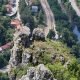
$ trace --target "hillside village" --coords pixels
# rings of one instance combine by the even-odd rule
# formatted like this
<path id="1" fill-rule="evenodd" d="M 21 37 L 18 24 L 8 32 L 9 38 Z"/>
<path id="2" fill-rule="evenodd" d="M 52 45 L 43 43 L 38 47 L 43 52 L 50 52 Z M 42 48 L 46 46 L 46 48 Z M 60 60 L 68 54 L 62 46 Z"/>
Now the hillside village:
<path id="1" fill-rule="evenodd" d="M 80 10 L 79 5 L 76 0 L 51 0 L 0 0 L 0 45 L 0 80 L 80 80 L 80 35 L 80 15 L 79 17 Z"/>

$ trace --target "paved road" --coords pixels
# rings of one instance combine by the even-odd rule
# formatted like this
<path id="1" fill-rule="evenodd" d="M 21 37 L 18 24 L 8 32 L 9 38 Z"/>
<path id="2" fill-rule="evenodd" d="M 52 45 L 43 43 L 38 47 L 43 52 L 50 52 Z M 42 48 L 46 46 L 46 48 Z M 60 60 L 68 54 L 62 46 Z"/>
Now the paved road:
<path id="1" fill-rule="evenodd" d="M 78 16 L 80 17 L 80 10 L 78 6 L 77 5 L 76 0 L 69 0 L 69 2 L 70 2 L 72 7 L 75 11 Z"/>
<path id="2" fill-rule="evenodd" d="M 55 33 L 55 39 L 58 39 L 58 35 L 56 29 L 55 21 L 53 13 L 50 8 L 49 4 L 48 4 L 47 0 L 40 0 L 40 2 L 44 11 L 45 12 L 47 25 L 45 29 L 44 28 L 45 36 L 49 35 L 48 34 L 50 29 L 54 29 Z"/>

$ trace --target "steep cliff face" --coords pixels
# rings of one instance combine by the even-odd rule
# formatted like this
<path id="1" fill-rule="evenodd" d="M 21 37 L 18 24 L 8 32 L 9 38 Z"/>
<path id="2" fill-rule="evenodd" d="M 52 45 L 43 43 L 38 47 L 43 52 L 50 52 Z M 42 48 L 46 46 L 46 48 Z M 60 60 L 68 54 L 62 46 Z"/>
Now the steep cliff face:
<path id="1" fill-rule="evenodd" d="M 9 73 L 10 79 L 11 80 L 20 80 L 18 79 L 23 80 L 55 80 L 54 77 L 57 78 L 61 76 L 63 73 L 64 75 L 64 70 L 68 68 L 68 64 L 70 64 L 74 59 L 75 58 L 71 55 L 70 54 L 70 49 L 65 46 L 67 45 L 63 45 L 63 43 L 56 41 L 52 41 L 46 40 L 48 41 L 35 41 L 30 45 L 31 46 L 26 48 L 24 47 L 22 48 L 25 48 L 21 50 L 23 51 L 18 50 L 20 49 L 21 49 L 19 45 L 19 49 L 17 49 L 17 52 L 14 54 L 17 54 L 13 57 L 11 58 L 15 58 L 15 61 L 16 65 L 12 62 L 10 63 L 13 63 L 13 66 L 15 69 L 11 71 L 10 75 Z M 58 73 L 58 76 L 57 73 L 58 70 L 61 73 Z M 45 67 L 46 65 L 49 69 L 49 70 Z M 55 77 L 56 75 L 57 75 L 57 77 Z M 15 66 L 17 67 L 14 67 Z"/>
<path id="2" fill-rule="evenodd" d="M 13 42 L 14 40 L 14 44 L 13 47 L 11 51 L 11 57 L 9 62 L 11 66 L 12 67 L 16 66 L 20 63 L 22 62 L 22 56 L 23 48 L 27 46 L 29 46 L 29 40 L 30 30 L 26 27 L 22 27 L 22 29 L 20 31 L 16 32 L 15 31 Z"/>
<path id="3" fill-rule="evenodd" d="M 22 76 L 22 78 L 18 80 L 57 80 L 55 79 L 54 78 L 50 70 L 49 70 L 42 64 L 41 64 L 36 67 L 30 67 L 28 71 L 27 69 L 27 74 Z"/>
<path id="4" fill-rule="evenodd" d="M 13 42 L 14 40 L 14 44 L 13 47 L 11 51 L 11 57 L 9 62 L 12 67 L 16 66 L 21 63 L 24 64 L 28 64 L 30 61 L 34 63 L 35 65 L 37 62 L 36 57 L 32 55 L 33 54 L 29 51 L 28 50 L 26 51 L 23 49 L 30 47 L 30 43 L 31 43 L 29 35 L 31 34 L 29 32 L 31 31 L 25 28 L 27 27 L 25 27 L 20 30 L 22 31 L 15 32 Z M 33 34 L 33 40 L 36 40 L 34 39 L 39 40 L 45 40 L 45 36 L 43 31 L 41 30 L 43 29 L 34 29 Z M 32 61 L 31 59 L 32 57 Z"/>
<path id="5" fill-rule="evenodd" d="M 36 40 L 40 40 L 44 41 L 45 39 L 45 34 L 43 30 L 44 29 L 39 28 L 35 28 L 33 31 L 33 39 Z"/>
<path id="6" fill-rule="evenodd" d="M 24 52 L 22 55 L 22 64 L 28 64 L 29 63 L 31 59 L 31 55 L 30 52 Z"/>

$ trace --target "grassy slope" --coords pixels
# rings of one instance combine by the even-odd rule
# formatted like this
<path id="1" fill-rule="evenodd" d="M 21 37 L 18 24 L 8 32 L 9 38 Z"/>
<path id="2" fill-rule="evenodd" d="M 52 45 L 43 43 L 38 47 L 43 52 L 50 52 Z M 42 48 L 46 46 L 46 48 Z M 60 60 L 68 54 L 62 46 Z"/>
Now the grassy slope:
<path id="1" fill-rule="evenodd" d="M 66 73 L 66 68 L 64 68 L 64 65 L 66 64 L 63 65 L 59 58 L 59 57 L 55 59 L 55 62 L 54 60 L 52 61 L 51 57 L 53 56 L 51 55 L 55 55 L 54 54 L 58 56 L 63 55 L 65 59 L 65 64 L 66 62 L 70 61 L 70 63 L 71 63 L 75 62 L 73 61 L 77 59 L 72 55 L 70 54 L 71 50 L 64 44 L 62 42 L 56 41 L 54 41 L 48 40 L 44 42 L 40 41 L 34 41 L 32 45 L 31 44 L 30 48 L 26 48 L 25 51 L 29 51 L 30 53 L 36 57 L 36 60 L 38 57 L 38 63 L 37 65 L 34 65 L 37 66 L 39 64 L 46 64 L 44 65 L 47 66 L 53 73 L 56 79 L 57 78 L 58 79 L 59 77 L 60 79 L 63 77 L 60 78 L 61 74 L 61 69 L 62 71 L 63 69 Z M 14 73 L 15 75 L 15 72 L 17 76 L 19 79 L 22 75 L 26 74 L 26 72 L 28 68 L 28 67 L 33 66 L 34 66 L 32 63 L 31 61 L 29 64 L 30 65 L 25 66 L 25 69 L 24 66 L 20 67 L 20 66 L 16 68 L 18 69 L 15 69 L 11 72 Z M 60 71 L 59 73 L 56 71 Z M 59 74 L 60 76 L 56 75 Z M 55 71 L 55 75 L 54 73 Z"/>

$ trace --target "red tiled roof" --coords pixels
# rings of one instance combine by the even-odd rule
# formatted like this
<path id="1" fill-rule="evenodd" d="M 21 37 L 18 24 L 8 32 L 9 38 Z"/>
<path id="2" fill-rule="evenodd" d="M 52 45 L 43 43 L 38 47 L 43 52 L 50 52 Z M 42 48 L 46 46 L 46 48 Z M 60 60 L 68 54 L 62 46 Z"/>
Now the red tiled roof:
<path id="1" fill-rule="evenodd" d="M 10 42 L 0 47 L 1 49 L 2 47 L 2 50 L 10 48 L 13 42 Z"/>

